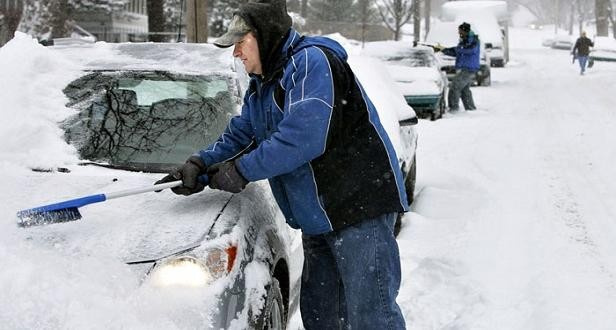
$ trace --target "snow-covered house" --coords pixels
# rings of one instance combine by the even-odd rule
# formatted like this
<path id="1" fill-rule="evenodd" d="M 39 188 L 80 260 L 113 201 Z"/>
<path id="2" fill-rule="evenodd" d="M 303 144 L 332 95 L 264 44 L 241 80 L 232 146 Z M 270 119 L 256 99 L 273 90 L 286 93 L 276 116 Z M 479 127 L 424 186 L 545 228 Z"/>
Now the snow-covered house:
<path id="1" fill-rule="evenodd" d="M 146 0 L 131 0 L 126 3 L 124 10 L 120 11 L 92 10 L 78 13 L 75 18 L 77 24 L 94 35 L 100 41 L 114 42 L 141 41 L 148 31 L 148 22 Z"/>

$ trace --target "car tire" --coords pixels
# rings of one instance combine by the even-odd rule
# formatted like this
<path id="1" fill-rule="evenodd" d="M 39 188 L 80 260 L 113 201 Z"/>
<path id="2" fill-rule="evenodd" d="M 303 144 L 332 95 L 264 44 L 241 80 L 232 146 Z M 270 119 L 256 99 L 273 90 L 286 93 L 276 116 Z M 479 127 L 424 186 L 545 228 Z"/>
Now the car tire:
<path id="1" fill-rule="evenodd" d="M 414 193 L 416 181 L 416 156 L 414 156 L 412 165 L 407 175 L 405 182 L 405 188 L 407 195 L 407 199 L 409 206 L 413 203 L 414 199 Z M 394 236 L 398 236 L 402 226 L 402 218 L 404 213 L 399 213 L 396 220 L 394 228 Z"/>
<path id="2" fill-rule="evenodd" d="M 491 84 L 491 76 L 489 73 L 487 76 L 482 79 L 482 80 L 478 82 L 478 85 L 483 86 L 490 86 Z"/>
<path id="3" fill-rule="evenodd" d="M 446 112 L 446 108 L 444 94 L 442 94 L 440 99 L 437 105 L 430 115 L 430 120 L 433 121 L 443 118 L 444 113 Z"/>
<path id="4" fill-rule="evenodd" d="M 439 108 L 440 112 L 439 118 L 443 118 L 444 115 L 446 111 L 446 103 L 445 98 L 445 94 L 443 91 L 443 94 L 441 95 L 440 110 Z"/>
<path id="5" fill-rule="evenodd" d="M 263 330 L 269 330 L 286 329 L 286 316 L 282 293 L 279 282 L 275 277 L 272 277 L 272 282 L 267 288 L 267 294 L 265 303 L 256 326 L 256 329 Z"/>

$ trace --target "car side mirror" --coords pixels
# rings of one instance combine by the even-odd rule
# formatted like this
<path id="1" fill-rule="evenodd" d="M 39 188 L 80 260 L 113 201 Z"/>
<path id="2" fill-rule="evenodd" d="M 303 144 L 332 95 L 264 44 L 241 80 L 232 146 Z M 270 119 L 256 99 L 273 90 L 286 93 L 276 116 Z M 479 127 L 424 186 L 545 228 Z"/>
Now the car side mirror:
<path id="1" fill-rule="evenodd" d="M 399 125 L 402 126 L 410 126 L 418 124 L 418 118 L 416 117 L 409 117 L 411 118 L 404 119 L 399 121 Z"/>

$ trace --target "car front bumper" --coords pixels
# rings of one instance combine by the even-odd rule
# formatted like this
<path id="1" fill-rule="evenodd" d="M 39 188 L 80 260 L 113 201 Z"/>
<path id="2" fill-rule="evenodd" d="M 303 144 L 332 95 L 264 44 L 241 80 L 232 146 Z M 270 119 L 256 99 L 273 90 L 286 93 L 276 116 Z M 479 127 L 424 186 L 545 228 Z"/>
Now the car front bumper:
<path id="1" fill-rule="evenodd" d="M 438 109 L 442 100 L 442 95 L 439 94 L 435 95 L 405 95 L 406 102 L 417 112 L 432 112 Z"/>

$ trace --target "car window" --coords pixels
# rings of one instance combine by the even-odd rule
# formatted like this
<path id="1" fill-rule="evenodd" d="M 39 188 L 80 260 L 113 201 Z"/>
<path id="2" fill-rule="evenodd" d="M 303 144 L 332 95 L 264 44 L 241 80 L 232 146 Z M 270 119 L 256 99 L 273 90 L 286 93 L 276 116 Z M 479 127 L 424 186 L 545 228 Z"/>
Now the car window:
<path id="1" fill-rule="evenodd" d="M 209 76 L 187 75 L 179 75 L 161 72 L 92 72 L 70 83 L 63 91 L 69 99 L 68 106 L 75 108 L 79 112 L 62 123 L 67 141 L 76 147 L 82 159 L 97 162 L 102 162 L 126 168 L 145 168 L 152 171 L 165 171 L 174 166 L 180 164 L 195 151 L 206 147 L 222 134 L 229 120 L 237 111 L 237 104 L 233 96 L 233 81 L 229 77 L 213 75 Z"/>

